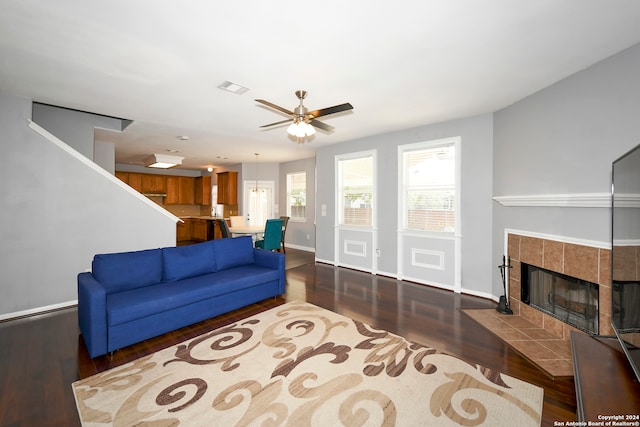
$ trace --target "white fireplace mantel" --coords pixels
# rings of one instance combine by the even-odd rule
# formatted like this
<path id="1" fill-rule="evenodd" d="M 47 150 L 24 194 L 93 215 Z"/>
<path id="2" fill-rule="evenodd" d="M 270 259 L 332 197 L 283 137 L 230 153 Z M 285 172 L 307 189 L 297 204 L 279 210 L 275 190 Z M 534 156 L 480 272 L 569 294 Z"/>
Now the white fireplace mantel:
<path id="1" fill-rule="evenodd" d="M 573 194 L 514 195 L 502 196 L 496 196 L 492 198 L 503 206 L 512 207 L 578 207 L 601 208 L 611 208 L 611 193 L 585 193 L 577 194 Z"/>

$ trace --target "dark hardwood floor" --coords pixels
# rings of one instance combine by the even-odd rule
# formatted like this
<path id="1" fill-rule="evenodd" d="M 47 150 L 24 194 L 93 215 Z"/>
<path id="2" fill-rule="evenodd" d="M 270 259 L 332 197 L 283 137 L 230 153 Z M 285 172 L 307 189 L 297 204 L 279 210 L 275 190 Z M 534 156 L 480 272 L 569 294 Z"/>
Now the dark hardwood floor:
<path id="1" fill-rule="evenodd" d="M 402 336 L 408 339 L 452 353 L 472 363 L 479 364 L 543 387 L 545 391 L 542 425 L 551 426 L 556 421 L 576 420 L 576 405 L 573 379 L 553 379 L 461 312 L 460 308 L 495 308 L 495 302 L 438 289 L 313 262 L 313 253 L 287 249 L 287 293 L 281 297 L 272 298 L 241 309 L 117 351 L 113 355 L 90 359 L 78 331 L 76 309 L 72 308 L 32 317 L 0 323 L 0 426 L 78 426 L 79 421 L 71 388 L 72 382 L 197 336 L 203 333 L 292 300 L 303 300 Z"/>

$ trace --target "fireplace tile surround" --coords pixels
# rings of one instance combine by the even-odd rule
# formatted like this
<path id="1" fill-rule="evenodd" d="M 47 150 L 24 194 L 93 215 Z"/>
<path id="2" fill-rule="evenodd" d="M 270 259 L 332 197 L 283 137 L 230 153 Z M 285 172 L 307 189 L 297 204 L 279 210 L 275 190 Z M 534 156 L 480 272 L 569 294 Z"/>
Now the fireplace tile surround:
<path id="1" fill-rule="evenodd" d="M 577 329 L 520 301 L 520 287 L 521 263 L 525 263 L 598 284 L 599 288 L 599 335 L 614 335 L 611 325 L 611 251 L 607 249 L 565 242 L 548 238 L 533 237 L 514 233 L 507 233 L 508 252 L 511 268 L 509 272 L 509 301 L 514 314 L 518 315 L 545 330 L 560 338 L 568 340 L 570 331 Z"/>

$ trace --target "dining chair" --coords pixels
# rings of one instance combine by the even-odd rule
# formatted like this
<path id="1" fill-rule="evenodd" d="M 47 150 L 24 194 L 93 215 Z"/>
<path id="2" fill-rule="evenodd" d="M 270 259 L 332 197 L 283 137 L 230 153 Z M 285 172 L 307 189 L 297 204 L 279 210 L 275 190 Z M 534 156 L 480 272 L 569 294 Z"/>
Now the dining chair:
<path id="1" fill-rule="evenodd" d="M 221 234 L 222 238 L 230 238 L 231 236 L 226 220 L 222 219 L 215 219 L 215 221 L 220 229 Z"/>
<path id="2" fill-rule="evenodd" d="M 289 216 L 280 216 L 280 217 L 283 221 L 282 231 L 281 236 L 281 248 L 284 254 L 285 252 L 286 254 L 285 245 L 285 237 L 287 226 L 289 220 Z"/>
<path id="3" fill-rule="evenodd" d="M 255 243 L 255 247 L 271 251 L 280 249 L 283 223 L 283 219 L 269 219 L 266 221 L 263 239 L 257 240 Z"/>
<path id="4" fill-rule="evenodd" d="M 230 222 L 231 228 L 238 227 L 243 227 L 247 225 L 247 222 L 246 217 L 242 216 L 230 216 Z"/>

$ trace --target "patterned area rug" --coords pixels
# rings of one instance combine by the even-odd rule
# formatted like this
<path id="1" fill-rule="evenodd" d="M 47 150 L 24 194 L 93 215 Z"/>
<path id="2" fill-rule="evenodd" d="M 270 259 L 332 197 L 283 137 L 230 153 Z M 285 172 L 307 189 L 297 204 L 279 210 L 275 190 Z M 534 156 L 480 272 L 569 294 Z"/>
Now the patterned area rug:
<path id="1" fill-rule="evenodd" d="M 432 348 L 409 342 L 400 337 L 304 302 L 291 302 L 113 369 L 76 382 L 72 385 L 82 426 L 166 426 L 175 425 L 198 426 L 457 426 L 539 426 L 541 421 L 543 389 L 525 382 L 466 362 Z"/>

